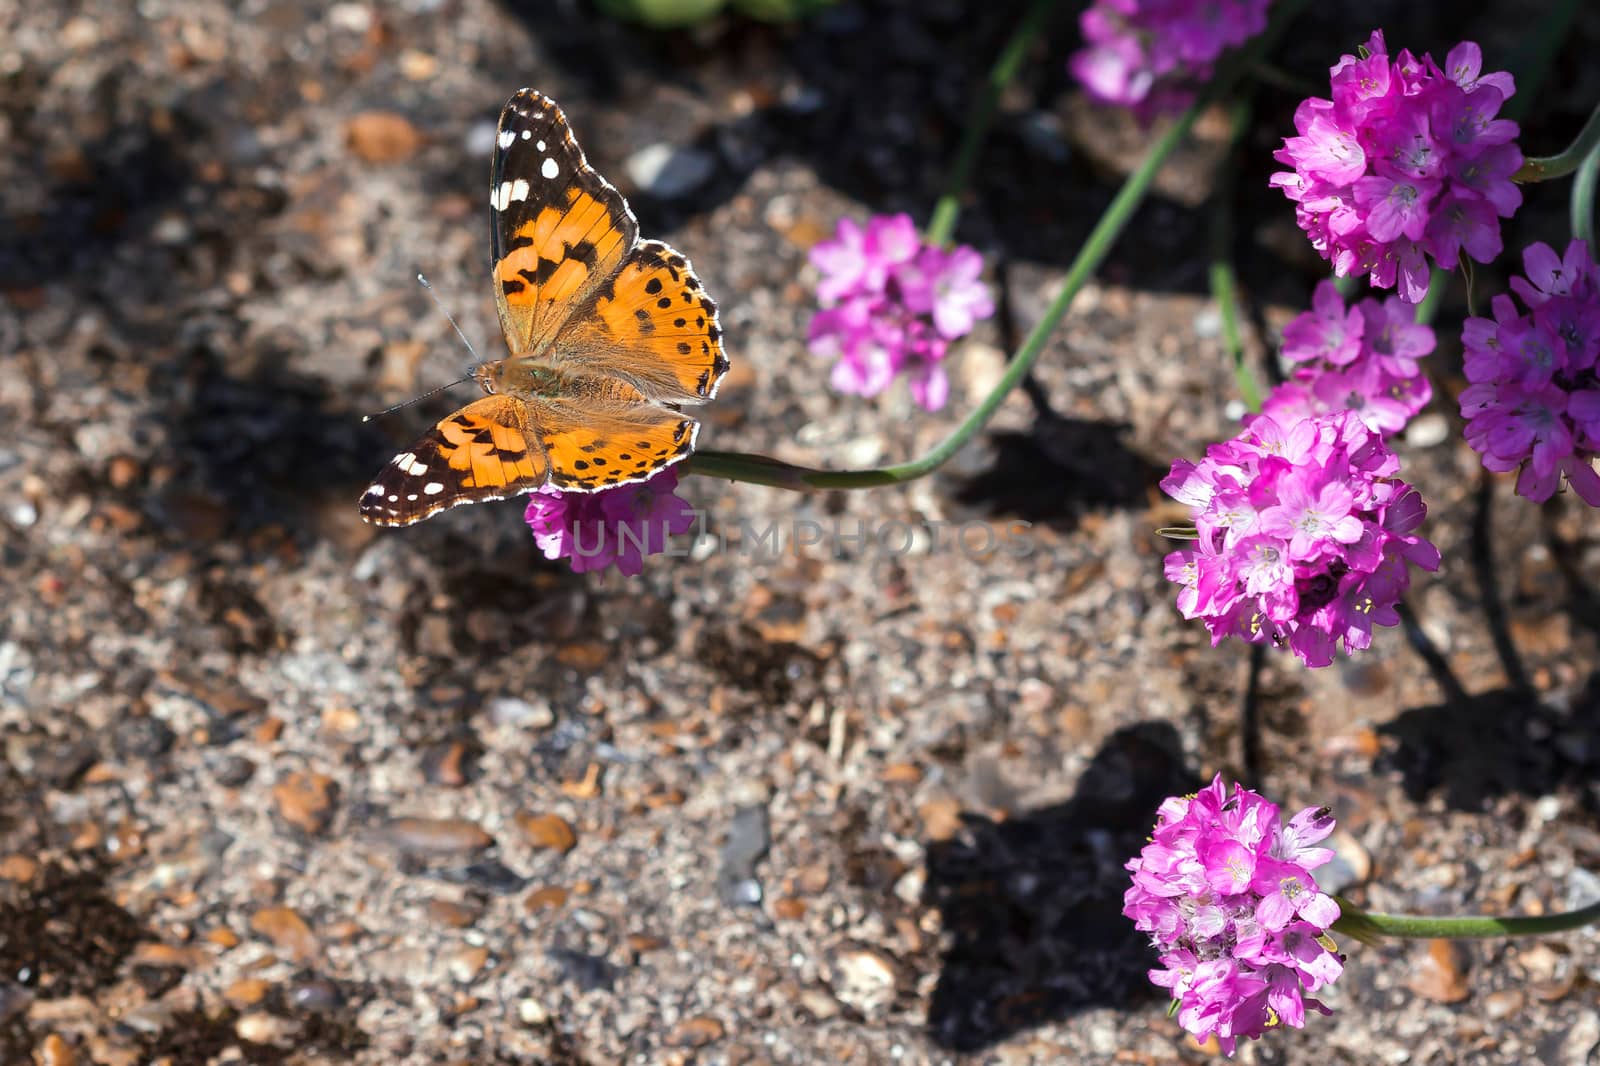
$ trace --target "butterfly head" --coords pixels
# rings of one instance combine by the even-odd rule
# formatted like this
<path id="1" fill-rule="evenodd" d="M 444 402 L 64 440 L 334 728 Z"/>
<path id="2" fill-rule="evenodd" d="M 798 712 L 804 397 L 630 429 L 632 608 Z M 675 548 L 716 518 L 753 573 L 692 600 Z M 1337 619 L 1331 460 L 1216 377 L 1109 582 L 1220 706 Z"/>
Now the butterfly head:
<path id="1" fill-rule="evenodd" d="M 503 359 L 469 366 L 465 371 L 469 379 L 475 381 L 486 394 L 493 394 L 505 392 L 503 385 Z"/>

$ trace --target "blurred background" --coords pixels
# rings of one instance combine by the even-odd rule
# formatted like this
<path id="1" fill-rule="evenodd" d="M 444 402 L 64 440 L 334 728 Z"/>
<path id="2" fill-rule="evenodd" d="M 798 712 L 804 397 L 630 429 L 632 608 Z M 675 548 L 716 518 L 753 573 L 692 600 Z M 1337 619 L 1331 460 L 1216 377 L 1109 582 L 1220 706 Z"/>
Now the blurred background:
<path id="1" fill-rule="evenodd" d="M 1151 134 L 1127 115 L 1090 106 L 1066 74 L 1081 5 L 1065 3 L 1002 99 L 957 234 L 985 255 L 1001 308 L 952 358 L 952 402 L 928 415 L 899 387 L 872 401 L 836 395 L 804 339 L 815 301 L 805 252 L 842 218 L 905 210 L 925 224 L 986 71 L 1027 7 L 1016 1 L 592 0 L 0 2 L 0 948 L 0 1062 L 44 1063 L 1199 1062 L 1144 975 L 1154 958 L 1120 913 L 1125 873 L 1161 799 L 1225 771 L 1289 807 L 1327 802 L 1341 822 L 1335 887 L 1374 909 L 1431 913 L 1559 910 L 1600 896 L 1595 658 L 1600 570 L 1590 512 L 1564 495 L 1540 509 L 1486 478 L 1458 433 L 1460 284 L 1438 320 L 1434 406 L 1400 448 L 1446 566 L 1413 588 L 1414 630 L 1385 630 L 1365 657 L 1318 672 L 1210 641 L 1176 614 L 1155 529 L 1185 517 L 1155 486 L 1172 461 L 1230 433 L 1232 383 L 1206 281 L 1211 195 L 1231 203 L 1251 352 L 1264 356 L 1325 271 L 1266 179 L 1299 97 L 1327 93 L 1326 68 L 1382 25 L 1392 46 L 1441 57 L 1463 37 L 1482 43 L 1490 70 L 1512 66 L 1541 17 L 1513 2 L 1336 4 L 1303 15 L 1273 59 L 1235 189 L 1213 188 L 1228 123 L 1208 113 L 994 424 L 935 476 L 902 488 L 805 496 L 694 477 L 684 489 L 716 534 L 803 520 L 851 532 L 889 522 L 1026 523 L 1026 551 L 789 550 L 765 554 L 703 542 L 631 579 L 577 575 L 537 553 L 515 502 L 459 509 L 399 532 L 363 526 L 354 505 L 372 474 L 469 388 L 369 424 L 359 416 L 451 380 L 470 358 L 413 277 L 421 269 L 486 359 L 501 355 L 489 288 L 485 188 L 499 107 L 525 84 L 560 101 L 592 163 L 630 198 L 643 230 L 684 250 L 721 308 L 731 368 L 700 444 L 840 468 L 899 461 L 927 450 L 992 386 Z M 1342 1013 L 1241 1051 L 1241 1061 L 1587 1062 L 1598 1052 L 1600 952 L 1592 933 L 1544 942 L 1359 947 L 1329 1000 Z M 1523 122 L 1528 155 L 1563 149 L 1600 95 L 1600 10 L 1586 10 L 1558 48 Z M 1505 243 L 1565 242 L 1566 184 L 1531 189 Z M 1511 256 L 1476 275 L 1481 294 L 1502 290 Z"/>

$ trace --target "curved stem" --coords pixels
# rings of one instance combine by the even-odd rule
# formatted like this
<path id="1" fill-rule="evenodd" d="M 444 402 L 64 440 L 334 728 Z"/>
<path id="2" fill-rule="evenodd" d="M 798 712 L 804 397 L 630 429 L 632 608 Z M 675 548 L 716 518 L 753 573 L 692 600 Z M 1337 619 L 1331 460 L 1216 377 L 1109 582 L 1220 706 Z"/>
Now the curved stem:
<path id="1" fill-rule="evenodd" d="M 1521 168 L 1512 175 L 1512 180 L 1524 183 L 1541 181 L 1564 177 L 1577 171 L 1582 163 L 1600 146 L 1600 106 L 1597 106 L 1574 141 L 1560 153 L 1554 156 L 1526 158 Z"/>
<path id="2" fill-rule="evenodd" d="M 725 452 L 697 452 L 685 462 L 686 472 L 791 489 L 858 489 L 900 483 L 926 476 L 947 461 L 987 423 L 1012 389 L 1026 377 L 1073 300 L 1109 252 L 1144 197 L 1159 170 L 1206 108 L 1227 95 L 1251 64 L 1268 51 L 1308 0 L 1279 0 L 1267 29 L 1224 63 L 1211 83 L 1152 145 L 1138 168 L 1129 176 L 1087 238 L 1064 278 L 1060 291 L 1019 348 L 1003 376 L 976 408 L 942 441 L 922 457 L 906 463 L 874 469 L 850 471 L 823 471 L 791 464 L 768 457 Z"/>
<path id="3" fill-rule="evenodd" d="M 1592 252 L 1595 247 L 1595 231 L 1594 220 L 1597 192 L 1600 192 L 1600 140 L 1584 158 L 1576 171 L 1571 192 L 1571 224 L 1573 237 L 1587 241 Z"/>
<path id="4" fill-rule="evenodd" d="M 1237 299 L 1237 278 L 1232 259 L 1232 248 L 1234 235 L 1232 201 L 1238 170 L 1239 147 L 1248 129 L 1253 108 L 1249 98 L 1241 94 L 1230 107 L 1231 128 L 1229 145 L 1212 194 L 1211 261 L 1209 273 L 1212 296 L 1220 316 L 1223 340 L 1230 354 L 1234 377 L 1242 399 L 1250 411 L 1259 411 L 1261 406 L 1260 389 L 1247 364 L 1239 323 Z"/>
<path id="5" fill-rule="evenodd" d="M 1369 944 L 1383 938 L 1448 938 L 1452 939 L 1540 935 L 1569 931 L 1600 922 L 1600 901 L 1572 911 L 1535 917 L 1505 917 L 1483 916 L 1429 917 L 1365 913 L 1342 897 L 1335 896 L 1342 915 L 1332 926 L 1333 931 Z"/>
<path id="6" fill-rule="evenodd" d="M 960 203 L 998 107 L 1000 96 L 1015 76 L 1032 42 L 1060 6 L 1057 0 L 1035 0 L 991 68 L 982 92 L 977 98 L 944 190 L 935 206 L 925 235 L 928 243 L 945 246 L 952 239 L 961 208 Z"/>

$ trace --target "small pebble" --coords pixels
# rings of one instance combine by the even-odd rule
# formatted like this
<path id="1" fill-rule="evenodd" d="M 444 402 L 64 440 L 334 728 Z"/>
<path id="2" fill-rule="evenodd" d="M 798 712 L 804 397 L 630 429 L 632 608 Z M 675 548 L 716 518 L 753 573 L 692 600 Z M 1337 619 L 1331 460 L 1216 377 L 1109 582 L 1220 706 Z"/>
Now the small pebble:
<path id="1" fill-rule="evenodd" d="M 547 703 L 534 704 L 522 699 L 510 697 L 500 697 L 489 701 L 487 708 L 490 721 L 499 726 L 507 726 L 533 730 L 543 730 L 554 724 L 555 715 Z"/>
<path id="2" fill-rule="evenodd" d="M 566 820 L 555 814 L 536 815 L 526 812 L 517 814 L 516 820 L 518 827 L 532 846 L 539 849 L 553 850 L 564 855 L 576 845 L 576 833 Z"/>
<path id="3" fill-rule="evenodd" d="M 631 181 L 643 192 L 660 199 L 669 200 L 685 196 L 702 186 L 712 175 L 716 168 L 716 158 L 709 153 L 692 147 L 655 143 L 635 151 L 625 162 L 624 167 Z"/>
<path id="4" fill-rule="evenodd" d="M 470 946 L 458 950 L 446 958 L 446 967 L 452 978 L 459 984 L 469 984 L 475 981 L 489 960 L 489 948 L 482 946 Z"/>
<path id="5" fill-rule="evenodd" d="M 763 888 L 756 876 L 755 866 L 765 856 L 770 845 L 770 830 L 767 808 L 760 805 L 748 805 L 736 809 L 729 828 L 728 836 L 721 850 L 717 884 L 718 895 L 724 904 L 731 906 L 747 906 L 759 904 L 763 897 Z"/>
<path id="6" fill-rule="evenodd" d="M 896 994 L 897 977 L 893 962 L 881 953 L 866 947 L 850 946 L 834 951 L 831 960 L 831 985 L 835 995 L 841 1002 L 870 1017 L 888 1007 Z"/>
<path id="7" fill-rule="evenodd" d="M 41 1042 L 34 1053 L 34 1059 L 37 1066 L 75 1066 L 77 1059 L 76 1053 L 62 1036 L 51 1033 Z"/>
<path id="8" fill-rule="evenodd" d="M 682 1020 L 668 1035 L 665 1042 L 670 1047 L 703 1047 L 720 1039 L 725 1035 L 725 1028 L 722 1022 L 708 1015 L 702 1015 Z"/>
<path id="9" fill-rule="evenodd" d="M 242 978 L 230 984 L 222 993 L 225 1000 L 236 1008 L 243 1010 L 254 1006 L 262 1002 L 271 986 L 268 981 L 258 978 Z"/>
<path id="10" fill-rule="evenodd" d="M 288 1004 L 296 1011 L 311 1013 L 323 1013 L 339 1009 L 344 1003 L 344 995 L 337 983 L 325 978 L 313 977 L 295 982 L 290 988 L 288 996 Z"/>
<path id="11" fill-rule="evenodd" d="M 1443 939 L 1429 940 L 1426 952 L 1419 957 L 1413 956 L 1412 969 L 1406 980 L 1406 986 L 1419 996 L 1438 1003 L 1458 1003 L 1469 997 L 1470 989 L 1464 973 L 1466 966 L 1466 949 L 1455 942 Z"/>
<path id="12" fill-rule="evenodd" d="M 301 1031 L 300 1022 L 261 1011 L 256 1011 L 241 1016 L 235 1024 L 235 1032 L 240 1039 L 254 1044 L 287 1046 L 294 1041 Z"/>
<path id="13" fill-rule="evenodd" d="M 475 853 L 492 847 L 495 842 L 492 836 L 475 823 L 464 819 L 444 818 L 402 817 L 391 821 L 378 830 L 378 837 L 402 852 L 423 857 L 446 857 Z"/>
<path id="14" fill-rule="evenodd" d="M 219 762 L 213 772 L 213 779 L 220 785 L 226 788 L 238 788 L 248 783 L 255 773 L 256 765 L 249 759 L 240 755 L 228 755 Z"/>
<path id="15" fill-rule="evenodd" d="M 346 123 L 345 134 L 346 142 L 352 153 L 364 162 L 372 164 L 391 164 L 407 160 L 420 149 L 424 142 L 423 134 L 405 116 L 386 111 L 367 111 L 354 116 Z"/>
<path id="16" fill-rule="evenodd" d="M 474 746 L 466 741 L 457 739 L 431 745 L 423 750 L 420 760 L 420 768 L 425 780 L 434 785 L 451 788 L 463 787 L 470 782 L 475 773 L 476 752 Z"/>
<path id="17" fill-rule="evenodd" d="M 521 891 L 528 884 L 528 878 L 518 874 L 503 863 L 494 859 L 488 859 L 459 867 L 453 867 L 440 870 L 437 874 L 442 880 L 479 887 L 497 895 L 505 895 Z"/>
<path id="18" fill-rule="evenodd" d="M 317 835 L 326 828 L 333 815 L 338 792 L 337 786 L 329 775 L 307 771 L 288 774 L 272 788 L 272 797 L 275 808 L 284 821 L 310 835 Z"/>
<path id="19" fill-rule="evenodd" d="M 252 931 L 270 941 L 276 949 L 296 962 L 305 963 L 315 959 L 320 953 L 320 945 L 315 935 L 301 916 L 289 907 L 273 906 L 260 909 L 251 917 L 250 926 Z"/>

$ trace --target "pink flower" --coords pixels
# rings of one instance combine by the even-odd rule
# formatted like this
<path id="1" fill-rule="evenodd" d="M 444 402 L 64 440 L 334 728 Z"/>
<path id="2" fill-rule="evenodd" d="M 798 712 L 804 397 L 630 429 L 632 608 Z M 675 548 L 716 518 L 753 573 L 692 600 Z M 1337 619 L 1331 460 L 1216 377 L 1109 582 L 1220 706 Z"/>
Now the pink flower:
<path id="1" fill-rule="evenodd" d="M 941 364 L 950 342 L 970 332 L 977 321 L 993 315 L 994 304 L 982 277 L 983 258 L 972 248 L 961 245 L 949 251 L 922 243 L 909 216 L 903 214 L 870 218 L 865 230 L 846 218 L 840 221 L 834 239 L 815 245 L 809 257 L 822 275 L 817 291 L 821 307 L 811 321 L 807 338 L 813 354 L 835 361 L 830 380 L 839 392 L 867 396 L 878 394 L 901 372 L 909 378 L 913 398 L 928 411 L 942 408 L 948 397 L 948 380 Z"/>
<path id="2" fill-rule="evenodd" d="M 1177 603 L 1183 617 L 1202 619 L 1216 644 L 1229 637 L 1288 647 L 1309 667 L 1330 665 L 1341 641 L 1347 653 L 1369 647 L 1372 625 L 1397 625 L 1395 606 L 1409 584 L 1409 567 L 1436 570 L 1440 555 L 1430 543 L 1412 533 L 1426 513 L 1419 496 L 1397 477 L 1398 461 L 1379 435 L 1352 411 L 1296 415 L 1281 422 L 1270 414 L 1253 415 L 1238 438 L 1212 446 L 1199 464 L 1178 460 L 1161 486 L 1171 496 L 1189 504 L 1198 536 L 1193 544 L 1167 556 L 1165 573 L 1180 586 Z"/>
<path id="3" fill-rule="evenodd" d="M 1592 464 L 1600 449 L 1600 384 L 1595 364 L 1600 355 L 1600 272 L 1585 242 L 1574 240 L 1561 257 L 1541 242 L 1524 250 L 1525 278 L 1512 278 L 1511 286 L 1529 310 L 1519 315 L 1512 297 L 1500 293 L 1491 302 L 1494 319 L 1469 318 L 1463 328 L 1464 370 L 1470 384 L 1459 396 L 1461 414 L 1467 419 L 1465 437 L 1491 472 L 1520 471 L 1515 491 L 1531 500 L 1546 501 L 1559 489 L 1563 478 L 1587 504 L 1600 507 L 1600 478 Z"/>
<path id="4" fill-rule="evenodd" d="M 1270 182 L 1295 203 L 1298 225 L 1340 276 L 1364 272 L 1376 288 L 1397 287 L 1406 303 L 1420 302 L 1428 287 L 1427 256 L 1446 269 L 1455 267 L 1462 253 L 1482 263 L 1492 261 L 1501 251 L 1499 219 L 1511 216 L 1521 204 L 1521 193 L 1510 179 L 1523 160 L 1513 142 L 1519 131 L 1515 122 L 1494 117 L 1515 89 L 1509 73 L 1482 74 L 1478 46 L 1466 41 L 1450 51 L 1444 71 L 1427 55 L 1418 58 L 1405 51 L 1390 59 L 1381 31 L 1374 32 L 1359 57 L 1346 55 L 1331 70 L 1331 99 L 1312 98 L 1302 102 L 1295 114 L 1296 136 L 1286 138 L 1275 158 L 1293 169 L 1273 175 Z"/>
<path id="5" fill-rule="evenodd" d="M 1340 915 L 1337 903 L 1319 889 L 1312 871 L 1332 859 L 1332 851 L 1311 846 L 1331 833 L 1335 825 L 1327 808 L 1307 808 L 1283 827 L 1280 808 L 1236 783 L 1230 793 L 1219 774 L 1208 787 L 1191 797 L 1172 797 L 1162 803 L 1150 843 L 1126 865 L 1133 879 L 1125 895 L 1123 913 L 1150 936 L 1162 963 L 1148 977 L 1174 997 L 1178 1022 L 1199 1041 L 1214 1035 L 1225 1054 L 1233 1055 L 1239 1038 L 1257 1039 L 1275 1024 L 1303 1027 L 1307 1005 L 1327 1015 L 1331 1010 L 1306 995 L 1333 983 L 1341 975 L 1343 958 L 1330 947 L 1325 932 Z"/>
<path id="6" fill-rule="evenodd" d="M 1269 0 L 1095 0 L 1080 17 L 1080 27 L 1086 46 L 1069 60 L 1069 70 L 1091 95 L 1102 102 L 1134 108 L 1143 117 L 1184 107 L 1193 97 L 1194 89 L 1208 78 L 1217 59 L 1226 50 L 1239 45 L 1264 28 Z"/>
<path id="7" fill-rule="evenodd" d="M 1429 327 L 1415 323 L 1412 308 L 1394 296 L 1382 303 L 1369 297 L 1347 310 L 1333 282 L 1324 280 L 1315 289 L 1312 308 L 1285 326 L 1280 357 L 1293 366 L 1289 382 L 1275 388 L 1263 403 L 1262 412 L 1281 424 L 1292 424 L 1307 415 L 1344 410 L 1355 411 L 1369 427 L 1386 435 L 1397 433 L 1431 400 L 1431 386 L 1416 361 L 1433 351 L 1436 337 Z"/>
<path id="8" fill-rule="evenodd" d="M 580 573 L 614 566 L 624 575 L 635 576 L 642 571 L 643 556 L 665 552 L 669 535 L 686 533 L 695 524 L 695 513 L 688 503 L 675 495 L 677 472 L 668 468 L 644 482 L 613 487 L 590 493 L 570 492 L 546 486 L 531 494 L 525 515 L 537 545 L 548 559 L 567 558 L 573 570 Z"/>

